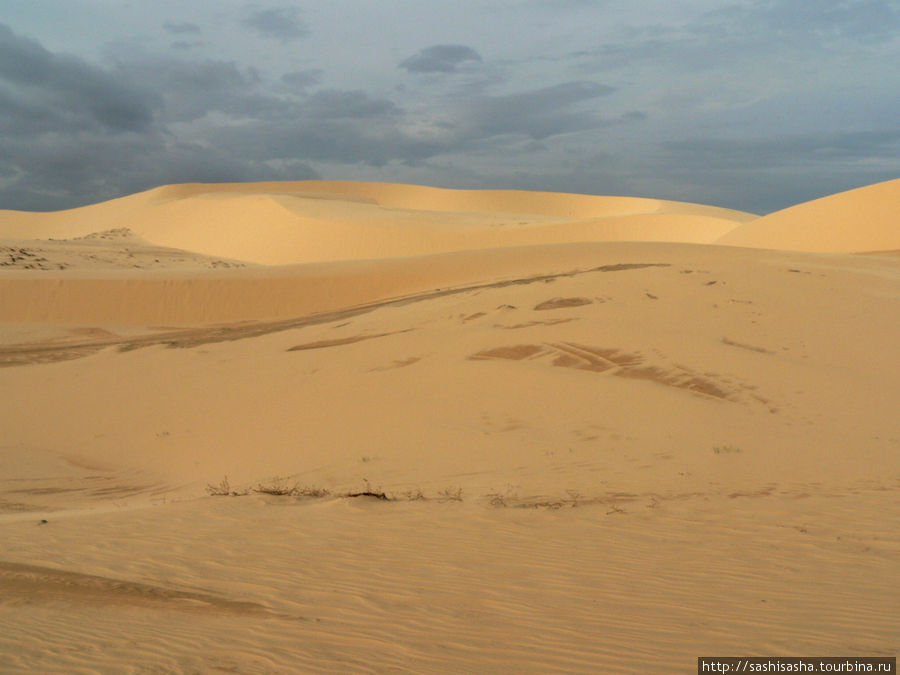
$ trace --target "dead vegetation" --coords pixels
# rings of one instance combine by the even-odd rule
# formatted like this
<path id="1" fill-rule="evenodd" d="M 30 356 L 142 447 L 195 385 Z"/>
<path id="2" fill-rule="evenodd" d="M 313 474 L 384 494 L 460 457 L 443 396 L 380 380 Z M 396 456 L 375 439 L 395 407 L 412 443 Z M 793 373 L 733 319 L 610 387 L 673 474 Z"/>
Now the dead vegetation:
<path id="1" fill-rule="evenodd" d="M 289 497 L 297 499 L 323 499 L 333 495 L 330 489 L 312 485 L 303 485 L 298 482 L 291 482 L 288 478 L 276 476 L 267 481 L 258 483 L 255 487 L 233 488 L 226 475 L 219 483 L 207 485 L 206 492 L 211 496 L 227 496 L 234 497 L 258 494 L 280 497 Z M 428 499 L 421 490 L 408 491 L 403 493 L 389 494 L 380 488 L 373 488 L 367 479 L 363 479 L 364 487 L 360 490 L 335 493 L 333 496 L 337 498 L 356 498 L 369 497 L 384 501 L 415 501 Z M 436 500 L 441 501 L 446 501 L 443 491 Z M 457 494 L 462 494 L 460 488 Z"/>
<path id="2" fill-rule="evenodd" d="M 284 477 L 276 477 L 252 487 L 234 488 L 226 475 L 219 483 L 207 485 L 206 491 L 211 496 L 223 496 L 236 497 L 254 494 L 292 498 L 297 500 L 334 498 L 338 499 L 365 498 L 390 502 L 416 502 L 423 501 L 440 503 L 463 502 L 463 489 L 459 486 L 449 486 L 430 495 L 418 488 L 394 492 L 386 491 L 380 487 L 373 487 L 368 479 L 362 478 L 363 485 L 361 489 L 335 492 L 327 488 L 293 482 Z M 539 509 L 554 510 L 594 505 L 605 506 L 607 515 L 629 513 L 621 504 L 640 500 L 638 495 L 619 493 L 588 497 L 574 490 L 567 490 L 565 495 L 556 497 L 544 495 L 521 496 L 509 484 L 503 492 L 495 490 L 482 495 L 476 502 L 495 508 Z M 660 498 L 652 494 L 647 508 L 654 509 L 660 506 Z"/>
<path id="3" fill-rule="evenodd" d="M 218 484 L 208 484 L 206 488 L 207 493 L 212 496 L 243 496 L 250 493 L 250 489 L 239 490 L 233 489 L 226 474 Z"/>

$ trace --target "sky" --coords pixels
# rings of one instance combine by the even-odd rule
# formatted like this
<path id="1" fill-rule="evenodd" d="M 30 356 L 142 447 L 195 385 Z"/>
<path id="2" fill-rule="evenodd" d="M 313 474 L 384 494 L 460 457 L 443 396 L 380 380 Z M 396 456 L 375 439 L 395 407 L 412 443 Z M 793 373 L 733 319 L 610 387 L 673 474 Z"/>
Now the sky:
<path id="1" fill-rule="evenodd" d="M 76 207 L 172 183 L 313 179 L 401 182 L 453 188 L 498 188 L 650 197 L 718 205 L 763 214 L 840 191 L 900 177 L 900 0 L 308 0 L 301 2 L 215 0 L 0 0 L 0 209 L 53 210 Z"/>

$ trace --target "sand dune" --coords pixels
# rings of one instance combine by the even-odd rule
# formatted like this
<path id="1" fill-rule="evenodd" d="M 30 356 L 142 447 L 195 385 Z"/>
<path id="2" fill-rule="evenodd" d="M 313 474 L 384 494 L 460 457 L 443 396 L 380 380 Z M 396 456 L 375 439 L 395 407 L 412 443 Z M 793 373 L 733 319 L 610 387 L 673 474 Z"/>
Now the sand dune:
<path id="1" fill-rule="evenodd" d="M 270 265 L 422 255 L 449 251 L 587 241 L 634 240 L 708 243 L 754 216 L 718 208 L 648 199 L 502 191 L 460 191 L 412 186 L 342 182 L 307 181 L 292 183 L 233 184 L 169 186 L 105 203 L 57 213 L 0 212 L 0 238 L 69 238 L 125 228 L 152 244 L 208 255 Z"/>
<path id="2" fill-rule="evenodd" d="M 890 251 L 900 248 L 900 178 L 844 192 L 791 207 L 746 223 L 726 233 L 716 240 L 717 244 L 764 248 L 836 253 Z"/>
<path id="3" fill-rule="evenodd" d="M 171 186 L 70 212 L 0 215 L 0 567 L 0 663 L 11 672 L 104 672 L 154 669 L 169 672 L 693 672 L 700 654 L 896 655 L 896 623 L 900 471 L 899 258 L 845 253 L 898 245 L 878 203 L 894 194 L 891 182 L 833 197 L 873 219 L 846 238 L 833 222 L 806 215 L 815 203 L 762 218 L 708 207 L 641 199 L 312 181 L 286 184 Z M 813 223 L 842 255 L 787 250 Z M 787 222 L 784 238 L 765 223 Z"/>

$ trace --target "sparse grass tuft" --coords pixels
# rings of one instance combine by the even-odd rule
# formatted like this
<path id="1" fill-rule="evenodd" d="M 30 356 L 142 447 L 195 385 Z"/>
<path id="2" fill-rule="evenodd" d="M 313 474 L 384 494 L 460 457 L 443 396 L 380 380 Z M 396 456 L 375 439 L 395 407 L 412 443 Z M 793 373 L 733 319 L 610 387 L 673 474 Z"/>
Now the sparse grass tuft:
<path id="1" fill-rule="evenodd" d="M 740 453 L 743 451 L 739 448 L 734 446 L 728 445 L 721 446 L 717 446 L 713 447 L 714 454 L 723 454 Z"/>
<path id="2" fill-rule="evenodd" d="M 448 487 L 438 492 L 438 501 L 462 501 L 462 488 L 458 486 L 456 487 Z"/>
<path id="3" fill-rule="evenodd" d="M 275 477 L 267 483 L 259 483 L 254 490 L 255 493 L 277 496 L 293 496 L 299 490 L 299 486 L 295 483 L 294 485 L 289 485 L 286 479 L 281 477 Z"/>
<path id="4" fill-rule="evenodd" d="M 212 496 L 229 496 L 231 493 L 229 481 L 227 475 L 217 484 L 208 484 L 206 488 L 207 493 Z"/>
<path id="5" fill-rule="evenodd" d="M 249 489 L 241 490 L 236 490 L 231 487 L 227 474 L 218 484 L 208 484 L 206 488 L 207 493 L 212 496 L 241 496 L 249 494 Z"/>
<path id="6" fill-rule="evenodd" d="M 437 492 L 436 496 L 428 496 L 419 488 L 395 493 L 387 493 L 380 487 L 373 487 L 368 479 L 363 478 L 364 489 L 333 493 L 327 488 L 300 484 L 283 477 L 275 477 L 265 482 L 258 483 L 255 488 L 233 489 L 226 475 L 218 484 L 208 484 L 206 490 L 211 496 L 243 496 L 251 493 L 282 497 L 321 499 L 331 496 L 342 499 L 366 497 L 388 502 L 409 501 L 463 502 L 463 491 L 461 486 L 449 486 Z M 513 485 L 507 485 L 505 492 L 495 491 L 482 495 L 479 501 L 495 508 L 528 508 L 554 510 L 600 504 L 605 506 L 607 515 L 625 514 L 630 513 L 619 505 L 622 495 L 599 496 L 591 497 L 574 490 L 566 490 L 566 496 L 557 497 L 540 495 L 521 497 Z M 742 451 L 731 446 L 718 446 L 713 450 L 717 454 Z M 660 504 L 659 498 L 652 494 L 647 509 L 656 509 Z"/>
<path id="7" fill-rule="evenodd" d="M 520 503 L 520 501 L 517 493 L 513 492 L 513 485 L 508 485 L 506 491 L 503 493 L 496 491 L 484 495 L 490 505 L 494 507 L 508 507 Z"/>
<path id="8" fill-rule="evenodd" d="M 317 498 L 324 498 L 331 494 L 328 489 L 312 486 L 302 486 L 297 483 L 289 484 L 287 479 L 282 477 L 275 477 L 268 482 L 258 483 L 255 488 L 244 488 L 239 490 L 232 487 L 227 475 L 217 484 L 208 484 L 205 491 L 212 496 L 245 496 L 252 493 L 276 496 L 283 496 Z"/>
<path id="9" fill-rule="evenodd" d="M 494 492 L 486 495 L 489 504 L 494 507 L 507 507 L 508 503 L 506 497 L 500 493 Z"/>
<path id="10" fill-rule="evenodd" d="M 332 493 L 327 489 L 314 486 L 304 485 L 297 483 L 289 484 L 287 479 L 280 477 L 275 477 L 267 483 L 260 483 L 254 490 L 255 493 L 277 496 L 283 496 L 311 498 L 323 498 L 327 497 Z"/>
<path id="11" fill-rule="evenodd" d="M 328 489 L 309 486 L 304 486 L 295 490 L 293 496 L 312 498 L 323 498 L 328 497 L 331 493 Z"/>

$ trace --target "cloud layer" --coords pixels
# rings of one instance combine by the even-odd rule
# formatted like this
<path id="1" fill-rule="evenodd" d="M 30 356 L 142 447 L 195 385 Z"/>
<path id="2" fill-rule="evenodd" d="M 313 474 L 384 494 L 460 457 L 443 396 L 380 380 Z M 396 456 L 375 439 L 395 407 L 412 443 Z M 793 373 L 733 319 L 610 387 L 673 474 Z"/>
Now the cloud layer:
<path id="1" fill-rule="evenodd" d="M 273 38 L 283 42 L 295 40 L 308 35 L 309 31 L 301 18 L 299 9 L 293 8 L 270 8 L 254 11 L 243 20 L 243 24 L 252 29 L 262 37 Z"/>
<path id="2" fill-rule="evenodd" d="M 459 67 L 467 62 L 482 62 L 482 58 L 473 48 L 463 45 L 452 45 L 440 44 L 428 47 L 401 61 L 399 67 L 413 73 L 449 73 L 456 72 Z"/>
<path id="3" fill-rule="evenodd" d="M 50 47 L 28 33 L 0 24 L 0 208 L 52 209 L 76 206 L 171 182 L 328 178 L 391 180 L 459 187 L 501 187 L 654 196 L 712 203 L 761 212 L 900 175 L 900 76 L 890 65 L 900 59 L 900 7 L 888 0 L 847 0 L 825 6 L 811 0 L 740 0 L 726 4 L 699 0 L 633 13 L 607 2 L 522 2 L 513 12 L 508 3 L 463 1 L 410 6 L 407 29 L 384 22 L 387 9 L 360 5 L 349 20 L 337 5 L 252 7 L 200 1 L 183 15 L 157 18 L 155 33 L 135 17 L 139 39 L 111 39 L 98 55 L 61 47 L 74 34 L 61 26 Z"/>
<path id="4" fill-rule="evenodd" d="M 506 95 L 475 95 L 456 99 L 436 121 L 430 114 L 414 114 L 388 98 L 374 96 L 362 90 L 316 88 L 323 78 L 320 70 L 292 71 L 280 77 L 287 90 L 267 85 L 255 69 L 242 69 L 234 63 L 135 53 L 117 54 L 107 66 L 93 65 L 81 59 L 55 54 L 5 27 L 0 28 L 0 126 L 2 130 L 0 174 L 14 179 L 0 193 L 6 207 L 32 209 L 62 208 L 170 182 L 313 178 L 320 175 L 310 163 L 384 166 L 393 162 L 414 163 L 513 137 L 539 139 L 604 127 L 612 122 L 579 105 L 609 94 L 613 88 L 585 80 Z M 450 50 L 439 47 L 419 53 L 437 55 L 447 64 L 475 58 L 474 51 L 460 46 Z"/>

